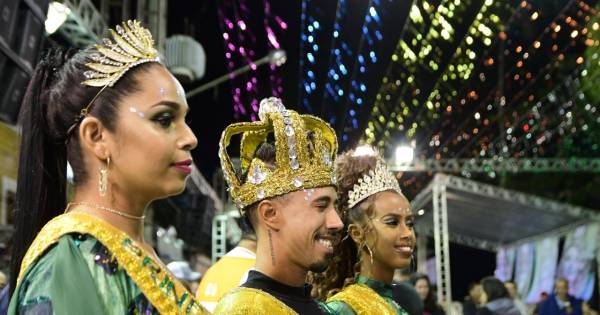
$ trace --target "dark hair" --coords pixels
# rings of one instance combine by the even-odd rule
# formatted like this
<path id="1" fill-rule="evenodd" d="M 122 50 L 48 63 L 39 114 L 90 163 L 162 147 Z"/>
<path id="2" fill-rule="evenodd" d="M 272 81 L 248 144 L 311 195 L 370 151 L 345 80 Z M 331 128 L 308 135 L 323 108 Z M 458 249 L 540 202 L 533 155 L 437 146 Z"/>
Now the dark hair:
<path id="1" fill-rule="evenodd" d="M 376 194 L 369 197 L 363 201 L 351 208 L 347 208 L 349 198 L 348 193 L 363 175 L 375 168 L 377 161 L 376 155 L 355 156 L 353 149 L 340 155 L 336 160 L 337 191 L 338 199 L 342 213 L 341 217 L 345 227 L 352 223 L 358 223 L 362 228 L 366 235 L 372 228 L 368 218 L 373 215 Z M 340 291 L 346 286 L 354 283 L 355 277 L 360 271 L 360 252 L 364 249 L 366 240 L 362 240 L 362 243 L 357 245 L 353 239 L 348 235 L 347 229 L 343 229 L 340 236 L 342 240 L 335 250 L 336 254 L 326 271 L 319 275 L 317 274 L 313 275 L 313 279 L 318 297 L 324 300 Z"/>
<path id="2" fill-rule="evenodd" d="M 509 297 L 509 294 L 503 282 L 496 278 L 492 276 L 481 279 L 482 290 L 486 293 L 487 297 L 487 301 L 490 302 L 502 298 Z"/>
<path id="3" fill-rule="evenodd" d="M 257 158 L 264 162 L 266 166 L 273 170 L 277 168 L 276 161 L 276 148 L 274 144 L 274 139 L 272 133 L 266 141 L 260 144 L 252 157 Z M 256 209 L 260 201 L 259 201 L 247 206 L 244 210 L 244 217 L 246 218 L 245 222 L 251 227 L 254 232 L 256 231 L 255 221 Z M 307 131 L 307 151 L 311 156 L 315 154 L 315 148 L 314 144 L 315 138 L 315 133 L 312 131 Z M 285 195 L 282 195 L 265 199 L 277 199 L 281 201 L 286 201 Z M 247 181 L 248 170 L 241 176 L 242 182 Z"/>
<path id="4" fill-rule="evenodd" d="M 432 287 L 431 282 L 429 278 L 426 274 L 416 273 L 418 274 L 414 274 L 411 278 L 410 281 L 414 287 L 419 280 L 424 280 L 426 281 L 429 288 L 427 295 L 424 300 L 423 303 L 424 307 L 424 311 L 431 313 L 432 312 L 438 309 L 439 309 L 439 307 L 436 302 L 433 292 L 434 291 Z"/>
<path id="5" fill-rule="evenodd" d="M 14 291 L 22 259 L 36 235 L 47 222 L 64 211 L 66 204 L 66 169 L 68 160 L 74 172 L 74 183 L 78 185 L 86 181 L 87 177 L 80 147 L 78 127 L 69 136 L 67 131 L 76 121 L 82 110 L 101 89 L 80 84 L 86 79 L 83 73 L 88 70 L 85 64 L 91 61 L 90 55 L 97 51 L 93 48 L 78 51 L 52 48 L 44 54 L 34 70 L 23 99 L 19 118 L 22 129 L 17 186 L 17 197 L 15 211 L 15 233 L 13 239 L 11 263 L 11 291 Z M 149 68 L 152 62 L 138 66 L 128 71 L 113 87 L 105 89 L 95 101 L 89 114 L 99 119 L 109 131 L 114 132 L 115 127 L 117 104 L 123 97 L 139 90 L 139 85 L 134 74 Z"/>

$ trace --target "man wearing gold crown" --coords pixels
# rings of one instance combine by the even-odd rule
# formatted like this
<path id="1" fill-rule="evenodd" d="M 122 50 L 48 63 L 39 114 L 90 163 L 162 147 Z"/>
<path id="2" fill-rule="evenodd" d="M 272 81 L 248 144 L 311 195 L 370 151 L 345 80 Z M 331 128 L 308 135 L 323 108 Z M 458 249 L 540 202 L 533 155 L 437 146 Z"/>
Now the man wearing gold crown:
<path id="1" fill-rule="evenodd" d="M 214 314 L 314 314 L 327 313 L 326 307 L 311 299 L 311 286 L 305 283 L 308 271 L 321 272 L 326 269 L 333 254 L 333 248 L 339 240 L 339 233 L 343 226 L 336 209 L 336 195 L 333 162 L 337 149 L 336 135 L 329 125 L 320 119 L 309 115 L 301 115 L 285 108 L 278 98 L 270 98 L 262 101 L 259 112 L 260 122 L 238 123 L 228 126 L 222 135 L 219 154 L 225 178 L 229 185 L 232 198 L 245 218 L 251 223 L 257 234 L 257 256 L 255 269 L 250 272 L 246 283 L 226 294 L 216 307 Z M 226 149 L 232 136 L 242 134 L 240 150 L 241 175 L 236 174 Z M 274 144 L 268 142 L 272 134 L 274 138 Z"/>

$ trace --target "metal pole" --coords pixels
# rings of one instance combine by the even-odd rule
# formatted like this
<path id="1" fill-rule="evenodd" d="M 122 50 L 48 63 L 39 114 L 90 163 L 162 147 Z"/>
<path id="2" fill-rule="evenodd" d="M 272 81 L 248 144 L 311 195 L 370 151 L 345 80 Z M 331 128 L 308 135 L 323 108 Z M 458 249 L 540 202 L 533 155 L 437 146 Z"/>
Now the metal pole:
<path id="1" fill-rule="evenodd" d="M 433 206 L 434 244 L 436 267 L 436 282 L 438 287 L 437 294 L 437 300 L 442 302 L 443 296 L 443 275 L 442 271 L 443 257 L 441 242 L 441 236 L 440 215 L 441 211 L 440 196 L 439 192 L 440 188 L 438 177 L 437 175 L 434 180 L 432 191 Z"/>
<path id="2" fill-rule="evenodd" d="M 422 273 L 426 273 L 427 245 L 427 237 L 424 233 L 420 233 L 417 237 L 417 272 Z"/>
<path id="3" fill-rule="evenodd" d="M 255 70 L 259 66 L 269 62 L 270 58 L 269 54 L 254 62 L 254 67 L 247 65 L 243 67 L 237 69 L 230 73 L 223 75 L 220 77 L 203 85 L 192 90 L 186 94 L 186 98 L 188 99 L 194 96 L 214 87 L 226 81 L 234 78 L 237 76 L 250 70 Z"/>

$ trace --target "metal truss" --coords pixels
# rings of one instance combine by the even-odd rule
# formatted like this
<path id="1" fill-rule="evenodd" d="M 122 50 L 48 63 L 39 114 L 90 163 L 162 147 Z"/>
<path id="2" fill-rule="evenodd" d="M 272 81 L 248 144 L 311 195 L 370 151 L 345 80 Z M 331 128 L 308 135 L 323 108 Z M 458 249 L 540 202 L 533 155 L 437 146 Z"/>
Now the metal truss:
<path id="1" fill-rule="evenodd" d="M 59 30 L 65 38 L 77 47 L 84 47 L 97 42 L 104 34 L 107 29 L 106 23 L 101 14 L 94 5 L 91 0 L 63 0 L 63 4 L 71 10 L 71 13 Z"/>
<path id="2" fill-rule="evenodd" d="M 447 205 L 446 186 L 445 184 L 435 180 L 432 188 L 433 196 L 434 244 L 436 264 L 436 271 L 438 289 L 437 294 L 438 301 L 452 301 L 451 284 L 450 261 Z"/>
<path id="3" fill-rule="evenodd" d="M 479 239 L 464 235 L 455 233 L 449 233 L 448 236 L 450 242 L 461 245 L 469 247 L 492 252 L 496 252 L 501 245 L 500 243 L 495 242 L 488 240 Z M 416 231 L 419 236 L 434 237 L 434 228 L 430 226 L 425 227 L 419 226 Z"/>
<path id="4" fill-rule="evenodd" d="M 212 236 L 211 240 L 212 244 L 211 255 L 211 260 L 213 264 L 222 257 L 226 254 L 227 250 L 226 243 L 227 227 L 227 221 L 229 220 L 229 216 L 226 214 L 218 214 L 213 218 L 212 229 Z"/>
<path id="5" fill-rule="evenodd" d="M 524 172 L 531 172 L 535 173 L 548 172 L 585 172 L 600 173 L 600 158 L 573 158 L 567 159 L 551 158 L 519 159 L 511 158 L 483 159 L 473 158 L 471 159 L 449 159 L 437 160 L 433 159 L 421 160 L 414 160 L 408 163 L 397 163 L 390 161 L 389 166 L 392 171 L 415 172 L 444 172 L 448 173 L 471 172 L 507 172 L 511 173 Z"/>
<path id="6" fill-rule="evenodd" d="M 519 203 L 523 205 L 532 206 L 545 211 L 563 215 L 566 214 L 581 219 L 596 220 L 600 220 L 600 214 L 595 210 L 570 204 L 558 202 L 547 198 L 522 193 L 512 190 L 505 189 L 497 186 L 486 184 L 464 178 L 442 174 L 437 174 L 434 181 L 446 183 L 445 185 L 454 189 L 492 197 L 515 203 Z"/>

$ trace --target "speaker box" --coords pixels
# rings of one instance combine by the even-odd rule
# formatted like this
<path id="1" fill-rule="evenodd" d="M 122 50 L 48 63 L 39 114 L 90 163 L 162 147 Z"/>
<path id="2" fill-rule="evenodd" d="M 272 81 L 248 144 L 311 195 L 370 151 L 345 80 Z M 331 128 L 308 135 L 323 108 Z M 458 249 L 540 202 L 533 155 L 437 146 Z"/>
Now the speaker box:
<path id="1" fill-rule="evenodd" d="M 25 62 L 32 68 L 34 68 L 38 58 L 40 44 L 43 38 L 44 26 L 35 14 L 30 10 L 23 10 L 21 13 L 20 18 L 18 22 L 19 28 L 23 32 L 15 40 L 16 42 L 15 49 L 24 62 Z"/>
<path id="2" fill-rule="evenodd" d="M 2 78 L 0 82 L 4 88 L 3 94 L 1 98 L 0 107 L 0 119 L 4 121 L 12 124 L 16 123 L 18 116 L 22 99 L 26 90 L 29 79 L 29 75 L 18 67 L 17 65 L 11 62 L 7 62 L 6 68 L 2 73 Z"/>
<path id="3" fill-rule="evenodd" d="M 15 23 L 20 1 L 14 0 L 0 0 L 0 40 L 4 41 L 7 46 L 11 46 L 15 31 Z"/>
<path id="4" fill-rule="evenodd" d="M 47 14 L 49 1 L 47 0 L 24 0 L 24 1 L 34 14 L 38 17 L 39 17 L 40 21 L 45 21 Z"/>

